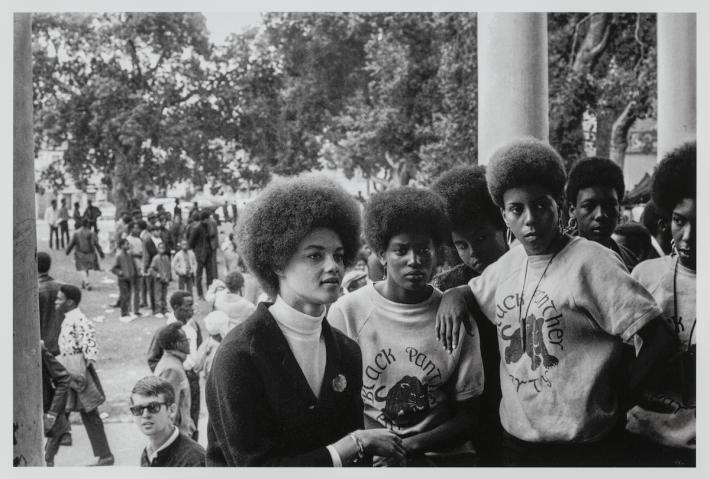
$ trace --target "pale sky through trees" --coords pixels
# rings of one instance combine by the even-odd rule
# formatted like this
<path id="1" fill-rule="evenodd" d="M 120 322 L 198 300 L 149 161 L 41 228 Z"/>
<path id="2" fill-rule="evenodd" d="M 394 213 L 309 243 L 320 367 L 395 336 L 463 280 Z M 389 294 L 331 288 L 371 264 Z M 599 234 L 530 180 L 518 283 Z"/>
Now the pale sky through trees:
<path id="1" fill-rule="evenodd" d="M 259 12 L 202 12 L 206 19 L 208 28 L 210 32 L 210 39 L 215 43 L 222 43 L 229 34 L 242 32 L 245 28 L 259 24 L 261 20 Z"/>

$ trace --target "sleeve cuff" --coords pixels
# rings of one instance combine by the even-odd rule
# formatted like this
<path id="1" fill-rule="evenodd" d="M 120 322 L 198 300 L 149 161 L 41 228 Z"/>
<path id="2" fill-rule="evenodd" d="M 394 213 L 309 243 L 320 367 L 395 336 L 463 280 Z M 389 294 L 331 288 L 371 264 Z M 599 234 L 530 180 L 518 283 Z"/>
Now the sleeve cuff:
<path id="1" fill-rule="evenodd" d="M 326 447 L 329 453 L 333 463 L 333 467 L 342 467 L 342 462 L 340 457 L 337 451 L 333 445 L 327 445 Z"/>

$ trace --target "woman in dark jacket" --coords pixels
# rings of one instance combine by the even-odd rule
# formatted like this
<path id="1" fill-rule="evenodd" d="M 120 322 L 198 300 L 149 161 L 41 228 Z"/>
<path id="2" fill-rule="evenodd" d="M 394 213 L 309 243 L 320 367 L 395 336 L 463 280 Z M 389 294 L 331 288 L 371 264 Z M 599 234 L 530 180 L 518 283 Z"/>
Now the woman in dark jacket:
<path id="1" fill-rule="evenodd" d="M 345 264 L 353 261 L 357 251 L 360 222 L 358 207 L 346 192 L 325 178 L 318 176 L 271 184 L 240 217 L 237 230 L 241 256 L 269 294 L 277 299 L 273 304 L 261 303 L 251 317 L 228 333 L 216 354 L 206 388 L 206 400 L 209 413 L 207 466 L 344 466 L 368 463 L 370 455 L 403 457 L 402 441 L 387 429 L 363 430 L 362 375 L 361 355 L 357 344 L 329 325 L 325 318 L 327 306 L 337 299 Z"/>

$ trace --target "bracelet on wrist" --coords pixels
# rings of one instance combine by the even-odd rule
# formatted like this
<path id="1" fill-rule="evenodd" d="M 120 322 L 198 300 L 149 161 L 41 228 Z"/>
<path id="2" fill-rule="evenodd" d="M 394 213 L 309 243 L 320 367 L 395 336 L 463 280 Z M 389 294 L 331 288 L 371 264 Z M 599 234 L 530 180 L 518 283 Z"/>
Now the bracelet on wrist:
<path id="1" fill-rule="evenodd" d="M 362 440 L 353 433 L 349 433 L 348 436 L 352 438 L 355 443 L 357 450 L 357 460 L 363 460 L 365 456 L 364 447 Z"/>

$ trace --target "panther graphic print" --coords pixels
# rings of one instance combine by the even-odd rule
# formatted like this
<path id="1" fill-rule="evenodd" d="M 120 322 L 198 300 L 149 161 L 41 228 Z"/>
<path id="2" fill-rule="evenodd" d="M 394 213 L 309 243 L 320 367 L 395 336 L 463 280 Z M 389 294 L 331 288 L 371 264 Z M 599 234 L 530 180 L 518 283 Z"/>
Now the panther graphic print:
<path id="1" fill-rule="evenodd" d="M 429 413 L 430 407 L 428 399 L 428 385 L 422 383 L 418 378 L 411 376 L 403 376 L 389 391 L 386 397 L 386 404 L 383 411 L 384 415 L 389 422 L 400 427 L 407 426 L 418 423 L 422 419 Z"/>
<path id="2" fill-rule="evenodd" d="M 557 365 L 559 362 L 558 358 L 552 355 L 548 350 L 544 340 L 544 332 L 545 320 L 542 318 L 537 318 L 531 313 L 523 322 L 525 336 L 522 336 L 523 328 L 518 328 L 511 335 L 505 332 L 513 327 L 510 324 L 503 327 L 500 334 L 503 340 L 510 341 L 509 345 L 504 349 L 505 363 L 510 364 L 518 362 L 525 354 L 530 358 L 533 371 L 537 370 L 541 364 L 547 369 Z"/>

